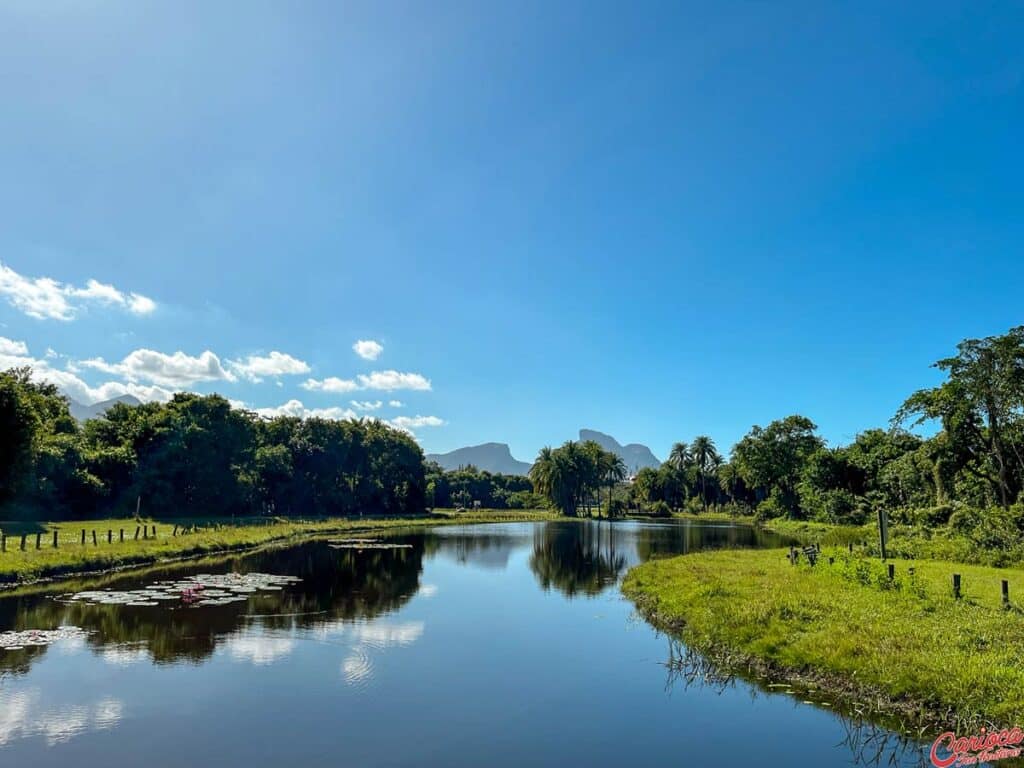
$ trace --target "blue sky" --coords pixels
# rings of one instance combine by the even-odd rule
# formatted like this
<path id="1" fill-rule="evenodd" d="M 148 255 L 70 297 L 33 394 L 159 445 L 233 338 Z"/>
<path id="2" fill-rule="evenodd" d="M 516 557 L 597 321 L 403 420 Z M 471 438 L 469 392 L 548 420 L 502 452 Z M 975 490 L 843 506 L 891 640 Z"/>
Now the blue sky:
<path id="1" fill-rule="evenodd" d="M 813 419 L 832 443 L 887 422 L 906 394 L 938 380 L 929 365 L 965 337 L 997 333 L 1021 322 L 1024 229 L 1021 194 L 1024 55 L 1022 11 L 1009 4 L 945 3 L 262 3 L 14 2 L 0 6 L 0 337 L 4 361 L 33 360 L 42 374 L 83 395 L 131 390 L 155 398 L 174 388 L 221 393 L 252 408 L 375 415 L 412 429 L 429 452 L 485 441 L 508 442 L 523 460 L 589 426 L 651 447 L 663 457 L 673 441 L 707 432 L 726 449 L 753 425 L 799 411 Z M 360 339 L 383 347 L 376 359 L 361 357 L 352 347 Z"/>

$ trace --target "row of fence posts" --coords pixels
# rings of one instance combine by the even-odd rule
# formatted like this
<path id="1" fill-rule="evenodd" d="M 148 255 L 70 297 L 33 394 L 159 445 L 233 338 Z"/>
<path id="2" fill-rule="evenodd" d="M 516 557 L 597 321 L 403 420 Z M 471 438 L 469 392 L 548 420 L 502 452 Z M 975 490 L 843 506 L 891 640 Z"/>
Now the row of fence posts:
<path id="1" fill-rule="evenodd" d="M 137 542 L 141 535 L 144 540 L 157 538 L 157 525 L 151 526 L 147 525 L 136 526 L 134 538 Z M 7 552 L 7 538 L 13 538 L 4 533 L 0 533 L 0 552 Z M 20 534 L 19 551 L 27 551 L 28 534 Z M 55 529 L 52 533 L 52 548 L 56 550 L 59 546 L 59 531 Z M 35 537 L 35 550 L 42 549 L 42 532 L 36 532 Z M 81 529 L 80 542 L 84 547 L 87 540 L 87 529 Z M 97 532 L 94 528 L 91 533 L 92 545 L 98 546 Z M 106 538 L 108 544 L 113 544 L 113 529 L 108 529 Z M 119 542 L 123 543 L 125 539 L 125 529 L 121 528 L 119 532 Z M 174 525 L 173 535 L 178 536 L 178 526 Z"/>
<path id="2" fill-rule="evenodd" d="M 134 535 L 134 540 L 138 540 L 141 532 L 143 540 L 153 539 L 157 538 L 157 526 L 153 525 L 150 530 L 149 525 L 137 526 Z M 5 533 L 0 532 L 0 552 L 7 552 L 7 538 L 18 538 L 15 536 L 9 536 Z M 29 534 L 20 534 L 19 551 L 26 551 Z M 52 530 L 52 548 L 56 550 L 59 546 L 59 530 Z M 36 532 L 35 537 L 35 549 L 40 550 L 42 546 L 42 532 Z M 81 529 L 80 544 L 86 546 L 87 538 L 87 529 Z M 99 540 L 95 528 L 91 533 L 92 544 L 97 547 Z M 114 540 L 112 528 L 107 530 L 107 543 L 112 544 Z M 121 544 L 125 541 L 125 529 L 119 529 L 118 539 Z M 179 524 L 173 526 L 172 536 L 177 537 L 179 534 Z M 182 535 L 188 532 L 188 526 L 180 527 Z"/>
<path id="3" fill-rule="evenodd" d="M 957 600 L 962 599 L 962 575 L 958 573 L 952 573 L 952 589 L 953 597 Z M 1010 608 L 1009 585 L 1008 579 L 1001 579 L 1001 601 L 1003 608 Z M 790 547 L 789 560 L 794 566 L 799 558 L 799 551 L 794 547 Z M 887 576 L 890 581 L 895 580 L 895 564 L 890 562 L 887 566 Z M 908 569 L 908 575 L 914 576 L 915 568 L 911 565 Z M 848 546 L 850 554 L 854 552 L 854 546 L 851 541 Z M 829 565 L 834 564 L 835 558 L 829 556 L 828 561 Z M 814 545 L 820 554 L 820 545 Z"/>

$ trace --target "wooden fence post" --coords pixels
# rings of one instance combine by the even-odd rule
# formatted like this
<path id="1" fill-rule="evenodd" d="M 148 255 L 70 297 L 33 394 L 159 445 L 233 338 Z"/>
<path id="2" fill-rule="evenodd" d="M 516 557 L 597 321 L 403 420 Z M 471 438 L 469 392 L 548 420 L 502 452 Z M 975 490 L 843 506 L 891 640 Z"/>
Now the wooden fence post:
<path id="1" fill-rule="evenodd" d="M 1009 585 L 1008 580 L 1004 579 L 1001 582 L 1002 604 L 1004 608 L 1010 608 L 1009 591 Z"/>
<path id="2" fill-rule="evenodd" d="M 140 527 L 137 526 L 134 538 L 137 542 L 139 535 L 140 531 Z"/>
<path id="3" fill-rule="evenodd" d="M 107 539 L 109 544 L 113 543 L 112 542 L 112 530 L 108 528 L 108 535 Z"/>
<path id="4" fill-rule="evenodd" d="M 895 565 L 889 562 L 888 567 L 888 579 L 893 582 L 895 575 Z"/>
<path id="5" fill-rule="evenodd" d="M 156 539 L 157 537 L 157 528 L 154 524 L 152 532 L 153 534 L 153 538 Z"/>
<path id="6" fill-rule="evenodd" d="M 176 537 L 177 535 L 178 526 L 179 525 L 175 524 L 172 533 L 172 537 Z"/>
<path id="7" fill-rule="evenodd" d="M 20 547 L 21 551 L 25 551 L 26 547 L 26 535 L 22 533 L 20 543 Z"/>
<path id="8" fill-rule="evenodd" d="M 36 548 L 38 551 L 41 547 L 41 532 L 37 532 L 36 537 Z"/>
<path id="9" fill-rule="evenodd" d="M 854 546 L 852 541 L 848 543 L 849 551 L 849 553 L 853 554 L 853 550 Z"/>
<path id="10" fill-rule="evenodd" d="M 124 541 L 124 530 L 122 527 L 119 532 L 119 538 L 121 543 L 125 542 Z"/>
<path id="11" fill-rule="evenodd" d="M 6 552 L 6 541 L 7 537 L 6 534 L 0 534 L 0 552 Z"/>
<path id="12" fill-rule="evenodd" d="M 98 545 L 97 537 L 95 529 L 93 529 L 92 532 L 92 541 L 94 546 Z"/>
<path id="13" fill-rule="evenodd" d="M 53 548 L 58 548 L 58 531 L 54 529 L 53 534 Z"/>
<path id="14" fill-rule="evenodd" d="M 955 572 L 952 576 L 952 582 L 954 598 L 959 600 L 961 597 L 961 575 Z"/>
<path id="15" fill-rule="evenodd" d="M 85 546 L 86 540 L 86 530 L 82 528 L 81 535 L 81 545 Z"/>
<path id="16" fill-rule="evenodd" d="M 884 562 L 887 558 L 888 526 L 888 516 L 885 508 L 879 508 L 878 513 L 879 535 L 881 558 Z"/>

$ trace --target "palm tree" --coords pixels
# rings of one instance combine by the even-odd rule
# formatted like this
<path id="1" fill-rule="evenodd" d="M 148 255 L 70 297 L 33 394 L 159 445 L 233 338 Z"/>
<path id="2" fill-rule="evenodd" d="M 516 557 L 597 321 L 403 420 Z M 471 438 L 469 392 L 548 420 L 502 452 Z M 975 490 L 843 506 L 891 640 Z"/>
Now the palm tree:
<path id="1" fill-rule="evenodd" d="M 678 442 L 673 445 L 670 453 L 668 461 L 673 467 L 683 473 L 689 467 L 693 460 L 690 448 L 686 442 Z"/>
<path id="2" fill-rule="evenodd" d="M 608 482 L 609 492 L 608 496 L 609 510 L 608 517 L 611 518 L 611 508 L 612 496 L 615 484 L 625 480 L 627 472 L 626 464 L 622 458 L 616 454 L 611 452 L 605 452 L 602 457 L 602 471 L 604 479 Z"/>
<path id="3" fill-rule="evenodd" d="M 678 486 L 682 492 L 682 497 L 684 504 L 689 498 L 691 488 L 689 476 L 694 468 L 694 459 L 691 447 L 684 441 L 675 443 L 672 448 L 667 463 L 675 472 L 675 478 L 678 482 Z"/>
<path id="4" fill-rule="evenodd" d="M 552 449 L 547 446 L 541 449 L 534 463 L 528 472 L 529 477 L 537 494 L 549 496 L 551 488 Z"/>
<path id="5" fill-rule="evenodd" d="M 529 476 L 536 492 L 545 495 L 554 506 L 566 516 L 575 515 L 582 495 L 583 481 L 581 474 L 582 458 L 580 448 L 570 441 L 557 449 L 543 448 L 529 472 Z"/>
<path id="6" fill-rule="evenodd" d="M 695 438 L 691 447 L 691 452 L 694 463 L 696 465 L 701 486 L 701 495 L 703 507 L 707 511 L 707 490 L 706 483 L 708 473 L 721 463 L 721 458 L 712 439 L 703 435 Z"/>

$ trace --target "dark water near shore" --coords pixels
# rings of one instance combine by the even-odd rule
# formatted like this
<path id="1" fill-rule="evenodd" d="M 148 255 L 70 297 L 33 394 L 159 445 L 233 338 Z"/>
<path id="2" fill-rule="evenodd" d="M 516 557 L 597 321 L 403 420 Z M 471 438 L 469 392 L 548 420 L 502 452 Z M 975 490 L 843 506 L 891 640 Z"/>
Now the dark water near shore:
<path id="1" fill-rule="evenodd" d="M 0 598 L 0 632 L 74 625 L 89 633 L 44 647 L 0 652 L 0 766 L 314 766 L 449 766 L 796 765 L 835 766 L 870 763 L 919 765 L 920 750 L 900 751 L 892 734 L 746 682 L 716 683 L 670 671 L 664 662 L 679 649 L 637 617 L 616 586 L 628 567 L 652 557 L 714 547 L 781 546 L 782 539 L 749 527 L 676 521 L 669 523 L 534 523 L 435 529 L 396 537 L 408 548 L 360 551 L 332 549 L 325 541 L 261 552 L 212 565 L 190 565 L 75 584 L 77 590 L 129 590 L 198 573 L 261 573 L 298 576 L 303 581 L 232 604 L 208 607 L 100 605 L 62 600 L 56 594 Z"/>

